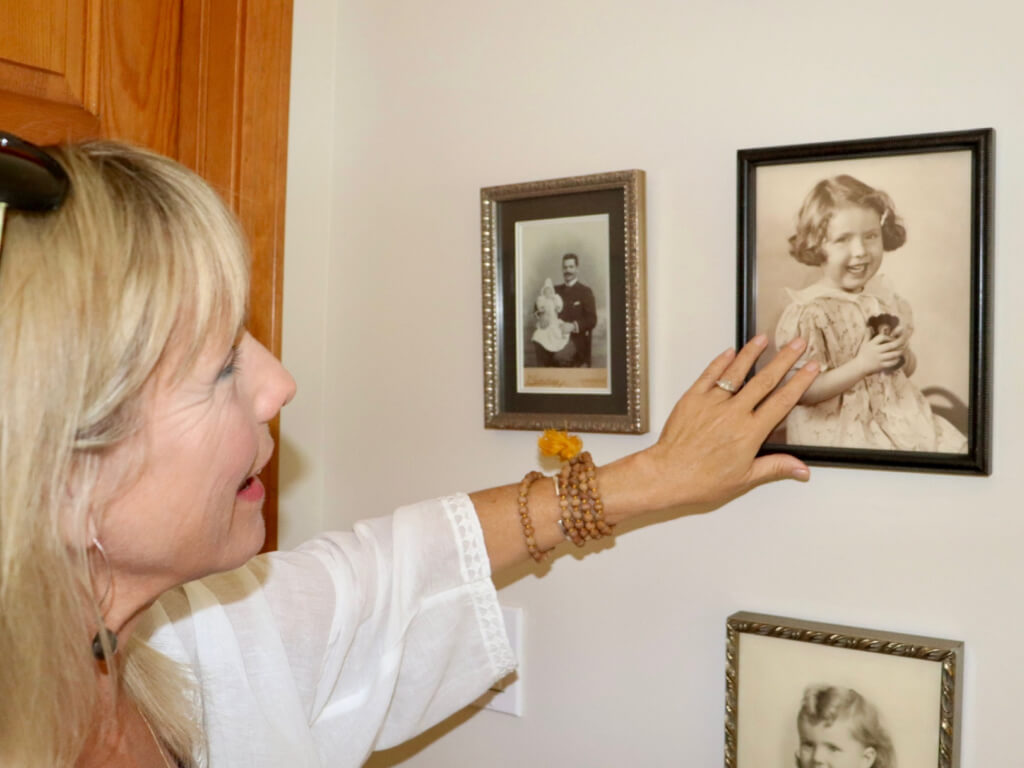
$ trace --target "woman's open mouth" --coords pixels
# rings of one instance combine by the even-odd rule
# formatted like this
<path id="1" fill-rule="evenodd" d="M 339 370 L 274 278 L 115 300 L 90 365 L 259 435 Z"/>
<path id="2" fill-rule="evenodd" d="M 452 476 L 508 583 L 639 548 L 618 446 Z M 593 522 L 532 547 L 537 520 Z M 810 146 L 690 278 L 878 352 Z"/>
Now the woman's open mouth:
<path id="1" fill-rule="evenodd" d="M 238 487 L 237 496 L 242 499 L 248 501 L 257 501 L 262 500 L 265 494 L 265 490 L 263 484 L 256 475 L 251 475 Z"/>

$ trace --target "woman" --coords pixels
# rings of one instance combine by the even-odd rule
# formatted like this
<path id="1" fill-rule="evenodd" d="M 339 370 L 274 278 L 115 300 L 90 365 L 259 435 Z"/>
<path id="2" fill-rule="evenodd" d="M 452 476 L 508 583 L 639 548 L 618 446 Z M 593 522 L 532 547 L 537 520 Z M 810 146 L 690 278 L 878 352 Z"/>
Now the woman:
<path id="1" fill-rule="evenodd" d="M 52 211 L 29 212 L 10 190 L 28 182 L 0 163 L 0 197 L 14 206 L 0 248 L 0 659 L 0 764 L 23 766 L 272 766 L 359 765 L 371 751 L 411 737 L 470 701 L 514 664 L 503 633 L 490 573 L 549 549 L 579 533 L 560 531 L 562 503 L 551 480 L 532 481 L 521 501 L 517 484 L 426 502 L 315 540 L 295 551 L 254 558 L 263 540 L 259 473 L 273 450 L 266 425 L 296 391 L 290 375 L 243 328 L 248 281 L 246 252 L 232 216 L 200 179 L 169 160 L 119 144 L 100 143 L 52 150 L 54 178 L 69 177 L 67 196 Z M 788 455 L 754 459 L 758 446 L 814 379 L 813 364 L 769 395 L 804 349 L 799 339 L 733 395 L 767 342 L 760 337 L 740 351 L 720 354 L 676 406 L 656 445 L 597 470 L 606 524 L 674 505 L 716 505 L 768 480 L 808 477 L 807 467 Z M 531 526 L 524 536 L 520 512 L 528 513 Z"/>

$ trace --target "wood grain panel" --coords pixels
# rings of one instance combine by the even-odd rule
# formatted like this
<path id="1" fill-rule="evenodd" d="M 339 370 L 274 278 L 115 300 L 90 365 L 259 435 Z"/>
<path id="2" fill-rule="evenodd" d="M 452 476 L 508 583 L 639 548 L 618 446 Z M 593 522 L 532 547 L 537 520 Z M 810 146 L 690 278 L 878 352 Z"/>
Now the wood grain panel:
<path id="1" fill-rule="evenodd" d="M 106 2 L 101 5 L 100 24 L 103 43 L 100 53 L 101 78 L 99 96 L 99 108 L 106 136 L 114 138 L 126 138 L 171 156 L 177 155 L 178 117 L 182 3 L 178 0 L 132 0 L 132 2 Z"/>
<path id="2" fill-rule="evenodd" d="M 242 101 L 241 147 L 238 188 L 238 210 L 252 244 L 254 256 L 250 305 L 262 310 L 251 314 L 251 331 L 279 358 L 281 354 L 281 328 L 287 140 L 292 24 L 292 4 L 272 0 L 254 0 L 259 12 L 250 14 L 245 30 Z M 277 548 L 277 519 L 279 452 L 275 452 L 272 462 L 263 475 L 272 492 L 268 494 L 267 533 L 266 548 Z M 279 420 L 275 419 L 272 428 L 273 438 L 279 443 Z"/>
<path id="3" fill-rule="evenodd" d="M 68 42 L 66 29 L 69 12 L 74 12 L 73 6 L 81 3 L 70 3 L 65 0 L 3 0 L 3 23 L 0 27 L 0 49 L 4 57 L 27 66 L 55 73 L 62 73 L 65 59 L 65 49 Z"/>
<path id="4" fill-rule="evenodd" d="M 0 129 L 25 137 L 39 144 L 51 144 L 79 140 L 100 135 L 102 131 L 99 119 L 96 115 L 80 107 L 68 104 L 58 104 L 8 91 L 0 90 Z"/>
<path id="5" fill-rule="evenodd" d="M 84 105 L 86 52 L 87 48 L 86 23 L 89 2 L 85 0 L 3 0 L 3 22 L 0 26 L 0 89 L 30 97 L 65 104 Z"/>
<path id="6" fill-rule="evenodd" d="M 249 331 L 280 358 L 288 102 L 290 78 L 292 3 L 279 0 L 184 0 L 182 16 L 182 94 L 177 156 L 216 187 L 238 215 L 253 252 Z M 277 548 L 278 453 L 261 475 L 268 494 L 263 513 L 267 523 L 266 549 Z M 277 420 L 270 426 L 273 438 L 278 441 L 279 427 Z"/>
<path id="7" fill-rule="evenodd" d="M 237 213 L 238 191 L 238 168 L 240 161 L 241 138 L 240 134 L 242 89 L 245 83 L 239 83 L 243 66 L 241 41 L 244 27 L 244 0 L 184 0 L 182 17 L 183 40 L 182 61 L 182 97 L 180 105 L 178 159 L 201 175 L 214 186 Z"/>
<path id="8" fill-rule="evenodd" d="M 253 323 L 253 331 L 275 354 L 280 355 L 282 282 L 289 89 L 290 83 L 291 5 L 265 0 L 260 0 L 262 12 L 254 14 L 245 28 L 245 67 L 243 73 L 243 118 L 242 122 L 238 209 L 243 221 L 248 222 L 248 231 L 254 252 L 262 255 L 254 266 L 252 303 L 265 309 Z"/>

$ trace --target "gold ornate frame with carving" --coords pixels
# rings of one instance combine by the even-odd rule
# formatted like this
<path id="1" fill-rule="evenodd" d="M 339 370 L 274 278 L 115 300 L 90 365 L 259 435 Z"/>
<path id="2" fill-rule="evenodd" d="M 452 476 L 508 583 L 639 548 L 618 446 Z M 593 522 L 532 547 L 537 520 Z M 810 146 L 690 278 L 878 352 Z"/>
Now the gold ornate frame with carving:
<path id="1" fill-rule="evenodd" d="M 959 764 L 963 655 L 963 642 L 813 622 L 740 611 L 727 619 L 725 768 L 756 768 L 763 765 L 792 765 L 803 768 L 801 749 L 812 750 L 813 739 L 801 745 L 796 733 L 802 693 L 806 686 L 829 686 L 855 690 L 878 711 L 882 731 L 889 735 L 900 765 L 956 768 Z M 787 751 L 796 742 L 796 752 Z"/>
<path id="2" fill-rule="evenodd" d="M 553 427 L 589 432 L 645 433 L 648 429 L 646 342 L 644 171 L 631 170 L 490 187 L 481 190 L 485 427 L 534 430 Z M 564 256 L 577 251 L 578 282 L 587 286 L 597 320 L 592 332 L 579 333 L 580 322 L 557 318 L 567 324 L 560 338 L 540 349 L 537 334 L 545 319 L 535 299 L 549 278 L 560 302 L 574 303 L 563 273 Z"/>

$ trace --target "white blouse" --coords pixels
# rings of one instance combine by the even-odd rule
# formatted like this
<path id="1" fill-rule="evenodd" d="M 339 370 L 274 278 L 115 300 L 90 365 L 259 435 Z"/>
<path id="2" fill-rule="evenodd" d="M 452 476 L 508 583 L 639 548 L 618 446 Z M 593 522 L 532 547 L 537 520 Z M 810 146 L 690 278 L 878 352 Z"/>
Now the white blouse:
<path id="1" fill-rule="evenodd" d="M 390 747 L 414 736 L 468 704 L 515 667 L 515 659 L 507 641 L 480 526 L 468 496 L 459 495 L 403 507 L 389 517 L 360 522 L 352 532 L 324 534 L 291 551 L 258 556 L 240 569 L 188 584 L 163 596 L 148 613 L 140 632 L 155 648 L 187 666 L 196 681 L 207 743 L 195 760 L 203 767 L 295 768 L 362 765 L 373 750 Z"/>

